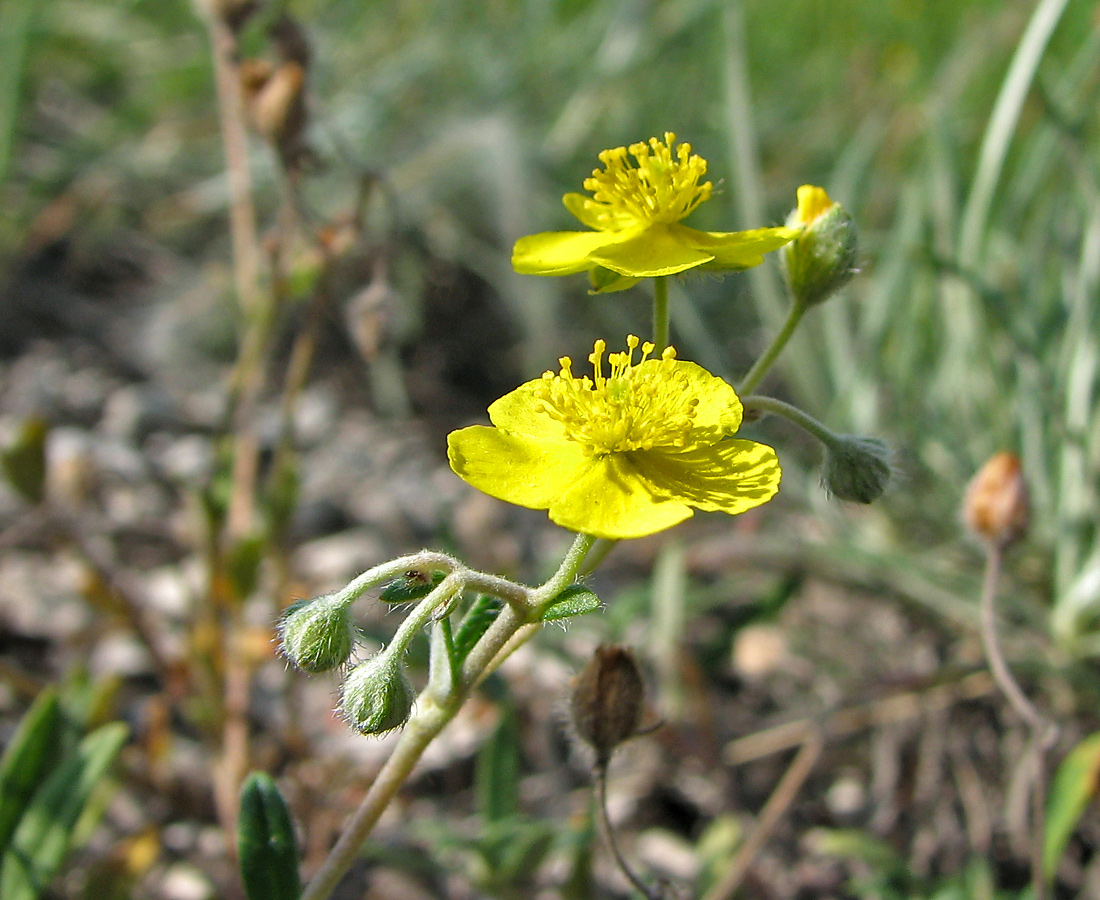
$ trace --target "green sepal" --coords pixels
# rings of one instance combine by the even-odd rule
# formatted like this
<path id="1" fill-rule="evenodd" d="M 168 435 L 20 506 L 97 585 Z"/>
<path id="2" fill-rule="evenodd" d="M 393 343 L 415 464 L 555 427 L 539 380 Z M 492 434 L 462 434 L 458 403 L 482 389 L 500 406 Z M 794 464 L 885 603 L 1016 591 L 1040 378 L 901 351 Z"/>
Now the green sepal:
<path id="1" fill-rule="evenodd" d="M 241 789 L 238 828 L 238 848 L 242 880 L 248 900 L 297 900 L 301 892 L 296 840 L 288 808 L 273 780 L 265 773 L 253 772 L 246 779 Z"/>
<path id="2" fill-rule="evenodd" d="M 426 596 L 443 581 L 445 575 L 442 571 L 431 572 L 430 580 L 426 580 L 422 574 L 404 575 L 388 584 L 382 591 L 379 597 L 381 602 L 393 605 L 402 604 L 416 601 Z"/>
<path id="3" fill-rule="evenodd" d="M 503 607 L 503 600 L 489 595 L 479 595 L 462 620 L 454 634 L 453 643 L 455 657 L 459 664 L 464 660 L 472 648 L 495 620 Z"/>
<path id="4" fill-rule="evenodd" d="M 0 870 L 0 895 L 6 900 L 37 900 L 57 873 L 73 841 L 74 832 L 93 792 L 100 784 L 128 736 L 128 727 L 122 723 L 116 722 L 100 727 L 81 741 L 74 754 L 63 760 L 53 771 L 35 794 L 16 828 L 10 847 L 5 852 Z"/>
<path id="5" fill-rule="evenodd" d="M 57 762 L 57 754 L 62 738 L 62 719 L 59 699 L 55 690 L 48 689 L 41 692 L 22 719 L 0 762 L 0 854 L 4 853 L 36 789 Z"/>
<path id="6" fill-rule="evenodd" d="M 25 501 L 37 505 L 45 498 L 46 467 L 45 446 L 49 428 L 45 421 L 38 418 L 31 418 L 24 422 L 14 442 L 0 451 L 0 464 L 10 485 Z"/>
<path id="7" fill-rule="evenodd" d="M 580 584 L 572 584 L 566 588 L 553 599 L 540 617 L 541 621 L 551 621 L 564 619 L 593 612 L 599 609 L 602 604 L 597 595 L 584 585 Z"/>

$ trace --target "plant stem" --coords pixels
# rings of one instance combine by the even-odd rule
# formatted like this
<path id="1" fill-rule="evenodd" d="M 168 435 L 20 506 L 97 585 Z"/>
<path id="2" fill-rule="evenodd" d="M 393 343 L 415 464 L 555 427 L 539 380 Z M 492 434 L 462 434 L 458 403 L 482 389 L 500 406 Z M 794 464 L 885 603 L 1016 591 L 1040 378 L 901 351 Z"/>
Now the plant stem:
<path id="1" fill-rule="evenodd" d="M 818 439 L 827 446 L 831 445 L 836 439 L 836 435 L 829 429 L 799 408 L 780 400 L 762 395 L 753 395 L 741 398 L 744 412 L 755 411 L 777 415 L 787 419 L 810 434 Z"/>
<path id="2" fill-rule="evenodd" d="M 456 715 L 470 692 L 502 658 L 501 653 L 517 632 L 531 623 L 540 609 L 574 580 L 596 538 L 579 533 L 552 578 L 535 590 L 481 573 L 459 571 L 461 565 L 451 557 L 428 551 L 378 566 L 359 576 L 340 593 L 350 602 L 375 584 L 411 569 L 424 568 L 448 571 L 464 585 L 476 583 L 489 584 L 505 589 L 500 595 L 508 604 L 464 660 L 459 679 L 453 684 L 449 696 L 441 698 L 428 689 L 418 698 L 416 711 L 405 727 L 400 739 L 336 844 L 304 890 L 300 900 L 326 900 L 355 860 L 375 824 L 431 742 Z M 417 627 L 421 627 L 431 615 L 426 611 Z M 515 602 L 522 591 L 525 603 Z"/>
<path id="3" fill-rule="evenodd" d="M 737 387 L 737 394 L 742 395 L 750 394 L 759 384 L 779 355 L 796 329 L 807 308 L 803 303 L 794 300 L 782 327 L 773 340 L 771 344 L 757 360 Z"/>
<path id="4" fill-rule="evenodd" d="M 1002 560 L 1002 547 L 993 541 L 986 545 L 987 555 L 980 602 L 980 618 L 982 642 L 991 673 L 998 687 L 1015 710 L 1025 722 L 1031 733 L 1028 751 L 1022 763 L 1032 768 L 1032 816 L 1030 841 L 1033 895 L 1034 900 L 1046 900 L 1047 888 L 1043 865 L 1043 852 L 1045 825 L 1046 781 L 1046 754 L 1057 738 L 1057 728 L 1044 717 L 1025 695 L 1006 663 L 997 637 L 995 607 L 995 598 Z"/>
<path id="5" fill-rule="evenodd" d="M 670 320 L 667 276 L 654 278 L 653 323 L 653 342 L 658 356 L 669 345 L 670 329 Z"/>
<path id="6" fill-rule="evenodd" d="M 648 900 L 659 900 L 660 894 L 646 885 L 632 870 L 622 855 L 618 845 L 608 812 L 606 790 L 607 770 L 605 765 L 597 768 L 595 774 L 597 793 L 597 804 L 608 845 L 619 869 L 631 884 Z"/>

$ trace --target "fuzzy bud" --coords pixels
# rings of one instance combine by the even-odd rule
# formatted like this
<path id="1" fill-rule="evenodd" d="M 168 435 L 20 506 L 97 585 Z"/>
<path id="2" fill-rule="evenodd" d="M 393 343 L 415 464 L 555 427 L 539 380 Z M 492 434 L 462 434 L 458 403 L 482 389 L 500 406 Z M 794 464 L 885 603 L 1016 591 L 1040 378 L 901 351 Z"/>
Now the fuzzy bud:
<path id="1" fill-rule="evenodd" d="M 336 594 L 329 594 L 307 601 L 300 601 L 290 606 L 283 614 L 279 627 L 283 653 L 296 667 L 310 673 L 320 673 L 341 667 L 347 662 L 356 640 L 347 602 L 335 602 Z"/>
<path id="2" fill-rule="evenodd" d="M 629 648 L 617 645 L 601 645 L 576 679 L 571 700 L 571 710 L 573 723 L 579 736 L 595 750 L 599 769 L 605 767 L 617 746 L 637 733 L 644 708 L 644 686 L 641 674 Z"/>
<path id="3" fill-rule="evenodd" d="M 823 302 L 850 280 L 856 270 L 854 266 L 858 250 L 858 237 L 852 217 L 839 203 L 833 202 L 822 188 L 804 184 L 797 190 L 798 206 L 787 219 L 787 227 L 802 227 L 801 234 L 781 248 L 781 260 L 787 283 L 796 302 L 808 307 Z"/>
<path id="4" fill-rule="evenodd" d="M 1028 489 L 1023 477 L 1019 458 L 1012 453 L 1000 452 L 989 459 L 973 478 L 968 486 L 963 508 L 964 519 L 969 529 L 980 538 L 997 546 L 1004 547 L 1023 536 L 1029 525 L 1030 513 Z"/>
<path id="5" fill-rule="evenodd" d="M 345 680 L 340 707 L 342 713 L 351 726 L 364 735 L 382 734 L 403 726 L 410 716 L 415 698 L 415 691 L 395 656 L 384 652 L 354 667 Z"/>
<path id="6" fill-rule="evenodd" d="M 831 496 L 842 501 L 870 504 L 884 493 L 889 483 L 891 472 L 889 447 L 882 441 L 875 438 L 867 438 L 848 435 L 840 435 L 827 446 L 821 484 Z"/>

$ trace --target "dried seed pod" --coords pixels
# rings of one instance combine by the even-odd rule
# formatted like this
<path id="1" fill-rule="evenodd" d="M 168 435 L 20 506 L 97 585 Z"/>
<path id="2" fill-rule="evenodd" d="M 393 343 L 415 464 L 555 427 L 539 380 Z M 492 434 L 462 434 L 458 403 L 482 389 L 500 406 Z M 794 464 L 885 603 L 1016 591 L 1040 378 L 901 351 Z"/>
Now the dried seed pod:
<path id="1" fill-rule="evenodd" d="M 980 538 L 998 547 L 1004 547 L 1023 536 L 1028 528 L 1030 517 L 1028 489 L 1023 477 L 1019 458 L 1012 453 L 1000 452 L 989 459 L 973 478 L 968 486 L 963 508 L 964 519 L 969 529 Z"/>
<path id="2" fill-rule="evenodd" d="M 577 732 L 596 752 L 597 769 L 606 767 L 612 753 L 617 746 L 637 733 L 644 708 L 644 685 L 640 671 L 629 648 L 618 645 L 601 645 L 576 679 L 571 702 L 572 719 Z"/>

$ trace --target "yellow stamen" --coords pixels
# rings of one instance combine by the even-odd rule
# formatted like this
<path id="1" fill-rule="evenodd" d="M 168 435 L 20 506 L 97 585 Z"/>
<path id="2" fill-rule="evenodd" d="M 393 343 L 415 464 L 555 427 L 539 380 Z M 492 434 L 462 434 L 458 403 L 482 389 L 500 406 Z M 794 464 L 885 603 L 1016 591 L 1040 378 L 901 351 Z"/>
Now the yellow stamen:
<path id="1" fill-rule="evenodd" d="M 689 442 L 698 401 L 684 372 L 678 368 L 673 348 L 665 348 L 659 360 L 649 359 L 655 346 L 648 342 L 641 344 L 641 358 L 635 363 L 633 354 L 641 342 L 635 335 L 627 337 L 627 351 L 608 355 L 610 373 L 605 376 L 603 366 L 606 343 L 598 339 L 588 360 L 593 364 L 593 379 L 573 377 L 570 358 L 562 357 L 560 374 L 545 373 L 539 387 L 539 394 L 550 416 L 563 424 L 568 438 L 581 444 L 587 454 L 595 456 L 665 447 L 684 447 Z"/>
<path id="2" fill-rule="evenodd" d="M 682 143 L 673 150 L 675 133 L 665 132 L 663 144 L 656 138 L 650 138 L 648 142 L 603 151 L 599 157 L 604 166 L 603 170 L 597 169 L 584 183 L 585 189 L 592 192 L 594 198 L 585 202 L 586 208 L 593 213 L 602 230 L 618 230 L 639 225 L 678 222 L 711 196 L 712 185 L 709 181 L 698 183 L 707 171 L 707 161 L 691 153 L 691 144 Z M 627 153 L 633 156 L 637 164 L 632 166 Z"/>

